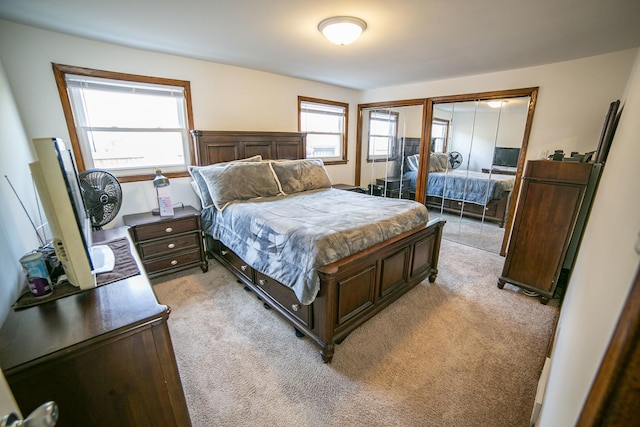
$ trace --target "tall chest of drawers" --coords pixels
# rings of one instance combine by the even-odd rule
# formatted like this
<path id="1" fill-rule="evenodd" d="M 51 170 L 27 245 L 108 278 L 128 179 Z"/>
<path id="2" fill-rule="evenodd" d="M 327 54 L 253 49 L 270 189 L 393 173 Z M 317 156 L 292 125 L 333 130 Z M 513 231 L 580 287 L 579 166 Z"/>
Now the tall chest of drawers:
<path id="1" fill-rule="evenodd" d="M 174 217 L 162 217 L 148 212 L 123 216 L 124 224 L 131 227 L 131 234 L 141 259 L 149 278 L 153 278 L 188 268 L 199 266 L 205 273 L 209 268 L 206 260 L 203 242 L 200 212 L 191 206 L 174 209 Z"/>

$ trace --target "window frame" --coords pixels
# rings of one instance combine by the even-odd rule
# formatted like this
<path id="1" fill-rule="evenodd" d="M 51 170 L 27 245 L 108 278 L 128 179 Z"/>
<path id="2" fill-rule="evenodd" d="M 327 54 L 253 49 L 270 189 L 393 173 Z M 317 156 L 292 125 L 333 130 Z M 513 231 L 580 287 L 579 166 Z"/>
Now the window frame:
<path id="1" fill-rule="evenodd" d="M 399 113 L 391 110 L 376 110 L 369 111 L 368 123 L 367 152 L 367 157 L 366 159 L 367 163 L 371 163 L 393 161 L 397 160 L 398 156 L 397 150 Z M 391 136 L 383 135 L 372 135 L 375 137 L 380 137 L 392 139 L 389 145 L 389 151 L 386 156 L 381 155 L 377 156 L 372 156 L 370 151 L 372 146 L 371 141 L 372 134 L 371 130 L 372 113 L 378 113 L 385 114 L 389 117 L 394 117 L 394 120 L 386 120 L 389 122 L 394 122 L 395 135 Z"/>
<path id="2" fill-rule="evenodd" d="M 318 132 L 309 132 L 301 129 L 302 123 L 301 117 L 302 111 L 302 103 L 306 102 L 318 104 L 324 104 L 344 108 L 344 128 L 342 134 L 342 141 L 339 159 L 335 158 L 331 158 L 331 160 L 326 160 L 322 157 L 310 157 L 315 158 L 322 159 L 325 165 L 346 164 L 348 160 L 347 157 L 347 150 L 349 115 L 349 104 L 342 102 L 316 98 L 302 96 L 298 96 L 298 132 L 313 133 L 321 134 Z"/>
<path id="3" fill-rule="evenodd" d="M 180 87 L 184 89 L 187 131 L 194 129 L 193 120 L 193 112 L 191 98 L 190 81 L 123 73 L 52 63 L 53 71 L 66 122 L 71 144 L 77 167 L 80 172 L 84 171 L 86 168 L 80 142 L 77 133 L 70 100 L 67 89 L 66 75 L 68 74 L 108 79 L 151 84 Z M 127 175 L 118 177 L 119 182 L 134 182 L 152 180 L 154 176 L 153 172 L 146 174 Z M 195 164 L 195 154 L 191 145 L 188 143 L 188 156 L 185 167 Z M 188 170 L 177 172 L 162 173 L 169 178 L 185 177 L 189 176 Z"/>

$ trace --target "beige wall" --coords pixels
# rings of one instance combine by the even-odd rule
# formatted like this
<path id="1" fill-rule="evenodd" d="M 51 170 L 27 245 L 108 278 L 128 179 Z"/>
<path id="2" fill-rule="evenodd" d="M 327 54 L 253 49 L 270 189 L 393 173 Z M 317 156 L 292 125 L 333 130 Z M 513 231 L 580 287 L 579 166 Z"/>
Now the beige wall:
<path id="1" fill-rule="evenodd" d="M 352 119 L 348 130 L 349 134 L 348 158 L 355 159 L 355 118 L 359 92 L 329 85 L 262 72 L 170 55 L 160 54 L 117 46 L 64 35 L 0 20 L 0 54 L 21 115 L 29 141 L 33 138 L 55 136 L 69 139 L 51 67 L 51 62 L 105 70 L 187 80 L 191 82 L 195 128 L 206 130 L 236 130 L 297 131 L 297 97 L 300 95 L 349 103 Z M 107 226 L 121 225 L 121 215 L 150 210 L 157 206 L 151 182 L 123 184 L 124 198 L 118 218 Z M 188 184 L 188 178 L 171 180 L 173 201 L 198 206 L 198 200 Z M 354 183 L 354 161 L 346 165 L 327 166 L 332 182 Z M 26 175 L 29 169 L 24 165 Z"/>
<path id="2" fill-rule="evenodd" d="M 362 102 L 374 102 L 391 100 L 441 96 L 530 87 L 539 87 L 538 99 L 529 144 L 527 159 L 541 158 L 543 153 L 557 149 L 563 149 L 567 152 L 576 151 L 584 152 L 596 149 L 601 128 L 610 102 L 621 97 L 636 55 L 636 49 L 611 54 L 540 66 L 446 80 L 434 81 L 371 90 L 363 93 Z"/>

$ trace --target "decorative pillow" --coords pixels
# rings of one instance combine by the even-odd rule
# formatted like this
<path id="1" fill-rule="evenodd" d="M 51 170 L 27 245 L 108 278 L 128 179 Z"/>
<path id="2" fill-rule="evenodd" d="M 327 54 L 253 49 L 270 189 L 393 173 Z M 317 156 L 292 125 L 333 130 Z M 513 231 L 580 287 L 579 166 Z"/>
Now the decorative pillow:
<path id="1" fill-rule="evenodd" d="M 188 170 L 193 179 L 193 181 L 198 189 L 196 193 L 200 198 L 203 209 L 213 206 L 214 204 L 213 200 L 210 194 L 206 183 L 200 172 L 204 169 L 211 168 L 222 167 L 228 164 L 239 162 L 262 162 L 262 155 L 256 155 L 248 158 L 226 162 L 205 166 L 189 166 Z"/>
<path id="2" fill-rule="evenodd" d="M 429 160 L 429 172 L 442 172 L 447 169 L 448 161 L 448 155 L 445 153 L 431 153 Z"/>
<path id="3" fill-rule="evenodd" d="M 418 171 L 419 167 L 419 154 L 413 154 L 415 155 L 408 156 L 406 159 L 406 163 L 408 168 L 412 171 Z"/>
<path id="4" fill-rule="evenodd" d="M 439 153 L 435 153 L 436 156 L 439 160 L 440 166 L 443 172 L 444 171 L 448 169 L 449 169 L 449 155 L 446 153 L 437 152 Z"/>
<path id="5" fill-rule="evenodd" d="M 429 162 L 429 172 L 440 172 L 444 170 L 441 165 L 440 161 L 438 157 L 435 153 L 431 153 L 430 155 Z"/>
<path id="6" fill-rule="evenodd" d="M 328 176 L 322 159 L 302 159 L 300 160 L 278 161 L 271 162 L 273 169 L 278 180 L 283 194 L 291 194 L 311 190 L 331 187 L 331 182 Z"/>
<path id="7" fill-rule="evenodd" d="M 231 202 L 239 200 L 246 200 L 263 197 L 277 196 L 281 194 L 277 181 L 270 163 L 268 162 L 261 163 L 251 162 L 232 162 L 221 167 L 209 168 L 203 168 L 200 172 L 206 184 L 214 205 L 221 211 Z"/>

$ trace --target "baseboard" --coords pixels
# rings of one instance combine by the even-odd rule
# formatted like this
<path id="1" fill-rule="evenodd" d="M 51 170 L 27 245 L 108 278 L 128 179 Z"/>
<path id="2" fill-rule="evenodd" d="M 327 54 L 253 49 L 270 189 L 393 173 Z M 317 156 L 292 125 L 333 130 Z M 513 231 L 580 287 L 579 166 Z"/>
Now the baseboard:
<path id="1" fill-rule="evenodd" d="M 544 394 L 549 374 L 550 361 L 550 357 L 547 357 L 544 364 L 541 375 L 539 379 L 533 408 L 529 426 L 533 427 L 536 425 L 541 409 L 543 402 Z"/>

